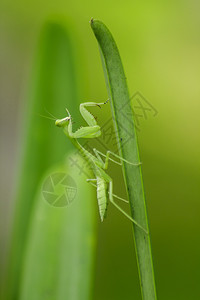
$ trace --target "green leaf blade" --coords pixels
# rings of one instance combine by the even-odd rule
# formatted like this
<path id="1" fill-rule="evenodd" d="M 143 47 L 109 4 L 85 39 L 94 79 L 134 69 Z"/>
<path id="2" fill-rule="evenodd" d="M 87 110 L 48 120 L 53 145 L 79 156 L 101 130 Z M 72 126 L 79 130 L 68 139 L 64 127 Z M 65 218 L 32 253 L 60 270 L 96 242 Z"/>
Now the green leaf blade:
<path id="1" fill-rule="evenodd" d="M 125 74 L 117 46 L 108 28 L 100 21 L 91 19 L 91 26 L 99 45 L 108 93 L 111 100 L 111 107 L 117 138 L 119 142 L 119 151 L 121 156 L 125 159 L 136 164 L 140 162 L 137 140 L 136 132 L 134 124 L 132 109 L 130 103 L 129 94 Z M 156 292 L 153 267 L 151 249 L 150 236 L 146 234 L 140 229 L 137 226 L 133 225 L 138 265 L 140 280 L 142 297 L 146 300 L 152 300 L 156 299 Z M 124 174 L 131 210 L 132 217 L 142 226 L 148 230 L 148 223 L 143 184 L 142 178 L 141 167 L 134 167 L 125 163 L 123 164 Z M 130 137 L 127 141 L 127 133 Z"/>
<path id="2" fill-rule="evenodd" d="M 31 79 L 26 99 L 23 104 L 22 125 L 22 137 L 20 145 L 21 157 L 18 164 L 18 173 L 16 195 L 16 205 L 14 213 L 14 217 L 12 237 L 8 258 L 7 273 L 5 277 L 4 292 L 4 299 L 17 299 L 19 289 L 24 249 L 26 242 L 31 214 L 34 206 L 35 194 L 39 183 L 46 170 L 51 166 L 60 162 L 69 150 L 73 149 L 73 145 L 68 141 L 61 131 L 56 128 L 54 121 L 42 117 L 39 115 L 48 115 L 48 111 L 58 117 L 65 115 L 65 107 L 67 106 L 73 109 L 74 103 L 78 104 L 78 90 L 76 82 L 76 74 L 74 60 L 72 36 L 65 25 L 58 20 L 53 21 L 48 21 L 43 28 L 39 41 L 37 54 L 34 63 L 33 73 Z"/>
<path id="3" fill-rule="evenodd" d="M 96 208 L 95 203 L 92 198 L 94 195 L 94 190 L 84 179 L 79 173 L 77 168 L 71 168 L 70 163 L 51 169 L 42 180 L 38 191 L 32 216 L 25 254 L 23 273 L 21 284 L 20 300 L 33 300 L 54 299 L 61 300 L 65 299 L 74 300 L 83 299 L 87 300 L 91 298 L 93 279 L 93 273 L 96 244 L 96 215 L 94 212 Z M 76 192 L 75 197 L 71 203 L 62 207 L 56 207 L 47 203 L 44 198 L 43 193 L 43 182 L 51 175 L 56 173 L 65 174 L 74 180 L 76 187 Z M 69 154 L 68 158 L 73 159 L 77 159 L 77 155 Z"/>

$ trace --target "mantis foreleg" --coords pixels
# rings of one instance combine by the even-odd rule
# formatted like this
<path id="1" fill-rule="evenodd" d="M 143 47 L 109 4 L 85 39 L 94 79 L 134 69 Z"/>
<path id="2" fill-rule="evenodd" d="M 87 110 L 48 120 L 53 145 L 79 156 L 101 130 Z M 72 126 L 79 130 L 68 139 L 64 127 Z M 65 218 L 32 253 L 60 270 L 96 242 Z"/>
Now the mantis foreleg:
<path id="1" fill-rule="evenodd" d="M 109 101 L 107 100 L 106 102 L 102 103 L 89 102 L 83 103 L 80 104 L 80 112 L 82 116 L 85 120 L 89 126 L 93 126 L 97 125 L 97 124 L 95 117 L 84 107 L 90 106 L 88 107 L 93 106 L 97 106 L 101 108 L 101 105 L 103 105 L 107 103 Z"/>
<path id="2" fill-rule="evenodd" d="M 109 101 L 107 101 L 103 103 L 88 102 L 80 104 L 80 112 L 82 116 L 89 126 L 79 128 L 76 132 L 73 132 L 72 127 L 71 115 L 67 109 L 66 110 L 68 113 L 68 118 L 70 119 L 68 129 L 68 133 L 71 138 L 76 138 L 74 139 L 83 138 L 93 138 L 97 137 L 101 135 L 101 129 L 99 125 L 98 126 L 95 117 L 85 108 L 88 106 L 96 106 L 101 107 L 101 105 L 105 104 Z"/>

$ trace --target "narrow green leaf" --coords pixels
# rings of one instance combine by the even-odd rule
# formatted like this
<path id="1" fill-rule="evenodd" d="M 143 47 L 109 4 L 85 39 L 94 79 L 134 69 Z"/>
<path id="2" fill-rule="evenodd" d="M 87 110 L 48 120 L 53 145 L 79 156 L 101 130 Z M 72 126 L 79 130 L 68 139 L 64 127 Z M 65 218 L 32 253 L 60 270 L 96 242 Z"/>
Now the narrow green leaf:
<path id="1" fill-rule="evenodd" d="M 62 300 L 66 299 L 71 300 L 87 300 L 91 298 L 91 293 L 96 234 L 95 230 L 96 218 L 94 211 L 96 204 L 92 196 L 94 196 L 94 190 L 90 185 L 86 183 L 85 177 L 80 176 L 78 168 L 71 167 L 71 161 L 73 160 L 80 165 L 84 164 L 79 156 L 68 155 L 70 159 L 68 164 L 55 167 L 47 172 L 46 176 L 42 179 L 36 199 L 35 207 L 33 211 L 24 263 L 24 270 L 21 283 L 21 293 L 20 300 L 41 300 L 45 299 L 52 300 Z M 55 185 L 53 189 L 51 187 L 51 181 Z M 51 203 L 51 196 L 56 196 Z"/>
<path id="2" fill-rule="evenodd" d="M 129 94 L 126 79 L 121 60 L 116 44 L 108 28 L 100 21 L 91 19 L 91 26 L 99 45 L 109 96 L 111 100 L 111 108 L 117 136 L 119 143 L 119 152 L 122 157 L 127 160 L 135 163 L 140 162 L 137 141 L 136 133 L 134 125 L 133 116 L 129 98 Z M 135 236 L 135 241 L 140 280 L 141 288 L 143 299 L 148 300 L 156 299 L 156 291 L 154 277 L 150 240 L 150 236 L 133 224 Z M 148 223 L 145 200 L 142 177 L 141 171 L 141 167 L 134 167 L 126 163 L 123 166 L 128 195 L 130 203 L 132 217 L 141 225 L 148 230 Z M 127 139 L 127 134 L 131 138 Z"/>
<path id="3" fill-rule="evenodd" d="M 56 116 L 63 116 L 66 106 L 70 107 L 76 102 L 78 106 L 77 95 L 77 89 L 75 77 L 72 41 L 69 32 L 61 25 L 54 22 L 48 22 L 44 28 L 40 38 L 37 56 L 35 62 L 33 75 L 31 81 L 31 88 L 29 89 L 27 98 L 23 106 L 25 106 L 23 115 L 22 132 L 23 139 L 21 142 L 21 157 L 18 169 L 18 178 L 15 213 L 14 217 L 13 230 L 11 245 L 11 250 L 8 256 L 7 276 L 5 278 L 5 284 L 4 299 L 17 299 L 20 279 L 24 247 L 26 241 L 29 222 L 34 202 L 37 187 L 45 171 L 53 164 L 58 163 L 72 146 L 63 135 L 54 125 L 54 121 L 41 117 L 40 115 L 48 115 L 45 108 Z"/>

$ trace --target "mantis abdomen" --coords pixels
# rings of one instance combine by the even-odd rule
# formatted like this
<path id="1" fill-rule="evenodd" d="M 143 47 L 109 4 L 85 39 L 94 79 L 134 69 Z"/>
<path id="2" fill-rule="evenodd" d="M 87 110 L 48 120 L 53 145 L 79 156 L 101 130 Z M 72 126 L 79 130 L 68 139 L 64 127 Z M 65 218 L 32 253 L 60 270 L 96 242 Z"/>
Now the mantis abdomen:
<path id="1" fill-rule="evenodd" d="M 99 177 L 97 177 L 97 197 L 99 209 L 99 212 L 100 216 L 102 222 L 106 216 L 108 202 L 107 195 L 107 182 L 103 179 Z"/>

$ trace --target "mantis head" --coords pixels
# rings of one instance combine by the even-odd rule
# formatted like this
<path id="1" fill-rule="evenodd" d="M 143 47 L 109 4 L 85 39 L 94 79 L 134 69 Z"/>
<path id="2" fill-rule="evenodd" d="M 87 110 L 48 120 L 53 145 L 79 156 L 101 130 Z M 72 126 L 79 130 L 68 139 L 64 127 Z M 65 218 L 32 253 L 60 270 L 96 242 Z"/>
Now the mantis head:
<path id="1" fill-rule="evenodd" d="M 66 117 L 62 119 L 58 119 L 55 121 L 55 125 L 59 127 L 64 127 L 68 125 L 70 120 L 71 120 L 71 117 L 69 112 L 66 108 L 66 110 L 68 113 L 68 117 Z"/>
<path id="2" fill-rule="evenodd" d="M 71 118 L 72 117 L 66 117 L 62 119 L 58 119 L 55 121 L 55 125 L 59 127 L 66 127 L 64 126 L 68 125 L 69 121 Z"/>

